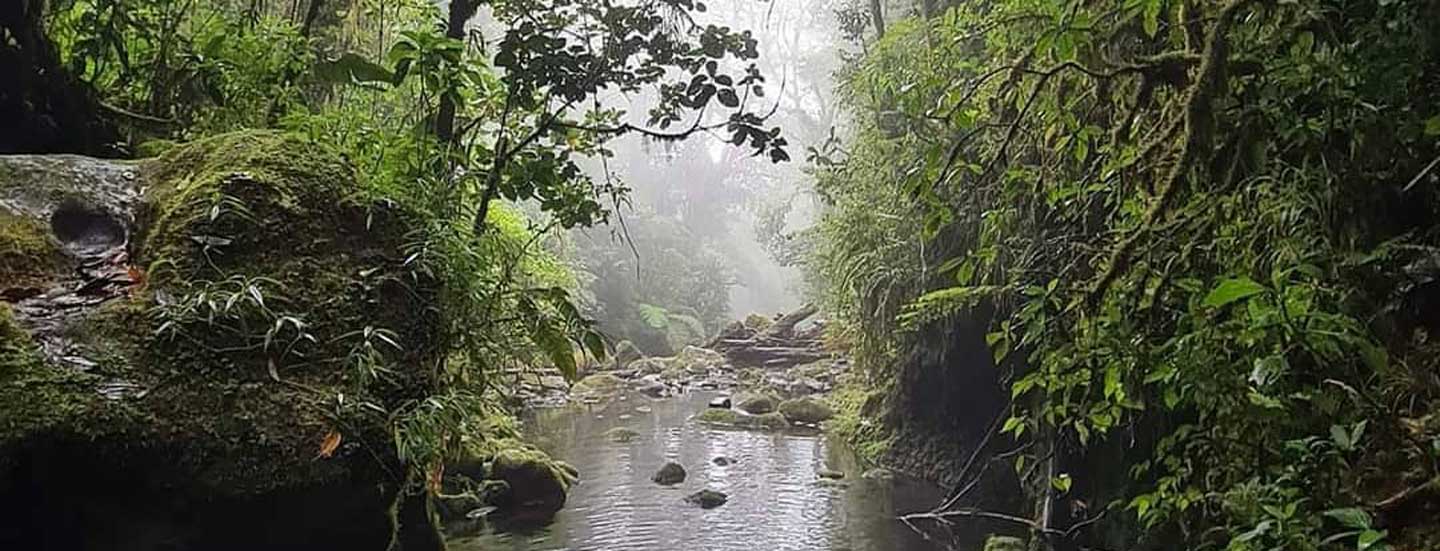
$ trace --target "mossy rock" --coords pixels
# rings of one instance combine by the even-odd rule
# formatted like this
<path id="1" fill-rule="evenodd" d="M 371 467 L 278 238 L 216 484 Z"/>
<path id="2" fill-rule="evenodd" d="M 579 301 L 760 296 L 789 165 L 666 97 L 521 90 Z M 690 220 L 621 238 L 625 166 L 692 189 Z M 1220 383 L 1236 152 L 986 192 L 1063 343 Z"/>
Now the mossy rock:
<path id="1" fill-rule="evenodd" d="M 802 397 L 781 402 L 778 407 L 778 411 L 788 420 L 793 423 L 812 424 L 817 424 L 830 419 L 834 416 L 833 410 L 823 402 L 811 397 Z"/>
<path id="2" fill-rule="evenodd" d="M 786 429 L 791 425 L 781 414 L 774 412 L 757 415 L 749 415 L 730 409 L 708 408 L 696 415 L 695 419 L 702 423 L 713 425 L 753 430 L 773 431 Z"/>
<path id="3" fill-rule="evenodd" d="M 488 467 L 488 479 L 503 482 L 508 486 L 508 492 L 494 504 L 504 507 L 552 513 L 564 506 L 568 489 L 579 478 L 576 470 L 568 464 L 552 459 L 548 454 L 528 446 L 519 446 L 502 450 L 493 457 Z"/>
<path id="4" fill-rule="evenodd" d="M 753 392 L 743 392 L 735 395 L 733 402 L 735 408 L 748 413 L 757 415 L 775 412 L 778 400 L 774 397 L 763 393 Z"/>
<path id="5" fill-rule="evenodd" d="M 60 243 L 53 237 L 49 228 L 34 218 L 16 215 L 0 208 L 0 283 L 0 293 L 6 293 L 10 290 L 30 286 L 47 286 L 65 266 L 65 257 L 60 248 Z"/>
<path id="6" fill-rule="evenodd" d="M 672 365 L 681 369 L 690 374 L 703 374 L 711 370 L 723 367 L 726 361 L 724 356 L 718 352 L 693 346 L 687 346 L 673 358 Z"/>
<path id="7" fill-rule="evenodd" d="M 652 477 L 652 481 L 657 484 L 667 486 L 678 484 L 684 481 L 687 476 L 687 472 L 681 464 L 673 461 L 667 461 Z"/>
<path id="8" fill-rule="evenodd" d="M 1027 551 L 1027 546 L 1024 540 L 1016 537 L 992 535 L 987 539 L 984 547 L 984 551 Z"/>
<path id="9" fill-rule="evenodd" d="M 620 443 L 628 443 L 633 441 L 640 437 L 640 433 L 627 427 L 615 427 L 604 432 L 604 437 L 611 442 Z"/>
<path id="10" fill-rule="evenodd" d="M 140 143 L 135 148 L 135 154 L 136 158 L 144 159 L 157 157 L 164 153 L 174 149 L 178 145 L 176 141 L 165 139 L 151 139 Z"/>
<path id="11" fill-rule="evenodd" d="M 774 320 L 767 316 L 755 313 L 750 313 L 743 321 L 744 327 L 752 331 L 757 332 L 763 331 L 773 325 Z"/>
<path id="12" fill-rule="evenodd" d="M 133 270 L 145 274 L 144 285 L 125 291 L 103 305 L 70 310 L 59 327 L 46 327 L 5 308 L 0 333 L 0 511 L 42 505 L 30 513 L 35 535 L 48 529 L 45 522 L 68 522 L 65 504 L 94 503 L 99 509 L 71 529 L 80 537 L 154 522 L 188 548 L 283 548 L 286 535 L 338 546 L 357 541 L 386 541 L 393 528 L 393 507 L 403 470 L 384 421 L 348 407 L 336 416 L 335 397 L 344 394 L 347 405 L 370 402 L 390 409 L 417 397 L 438 357 L 438 318 L 432 310 L 435 285 L 403 264 L 410 217 L 394 207 L 366 200 L 357 175 L 338 153 L 298 137 L 274 132 L 247 132 L 214 137 L 177 147 L 139 165 L 68 156 L 5 158 L 0 176 L 0 203 L 7 214 L 29 219 L 30 230 L 49 226 L 68 210 L 103 214 L 103 222 L 123 225 Z M 401 346 L 380 359 L 394 374 L 385 384 L 367 384 L 343 359 L 366 327 L 387 329 Z M 260 293 L 266 307 L 241 307 L 214 318 L 178 307 L 206 292 L 213 298 L 227 292 L 247 302 Z M 64 339 L 67 353 L 88 358 L 96 365 L 82 370 L 40 356 L 31 341 Z M 299 321 L 278 337 L 293 348 L 265 347 L 266 330 L 282 317 Z M 33 259 L 51 255 L 55 248 L 31 237 L 23 254 Z M 2 232 L 26 225 L 5 219 Z M 253 525 L 279 523 L 257 532 Z"/>
<path id="13" fill-rule="evenodd" d="M 571 388 L 572 396 L 583 399 L 608 399 L 623 393 L 629 387 L 627 382 L 609 373 L 597 373 L 585 377 L 575 383 Z"/>
<path id="14" fill-rule="evenodd" d="M 643 374 L 656 374 L 663 373 L 671 367 L 671 358 L 644 358 L 633 362 L 628 366 L 638 373 Z"/>

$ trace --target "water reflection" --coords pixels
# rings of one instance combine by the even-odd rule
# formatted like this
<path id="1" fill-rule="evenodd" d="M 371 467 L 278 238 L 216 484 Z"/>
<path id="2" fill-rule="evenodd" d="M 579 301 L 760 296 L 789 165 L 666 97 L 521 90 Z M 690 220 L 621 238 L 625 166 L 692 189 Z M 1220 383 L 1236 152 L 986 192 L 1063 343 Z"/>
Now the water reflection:
<path id="1" fill-rule="evenodd" d="M 537 410 L 526 422 L 531 435 L 553 455 L 576 465 L 582 476 L 565 507 L 548 526 L 505 530 L 492 527 L 487 533 L 451 540 L 451 549 L 463 551 L 483 550 L 744 550 L 929 551 L 937 548 L 893 519 L 898 511 L 913 511 L 933 505 L 940 497 L 938 488 L 905 480 L 874 480 L 861 478 L 861 468 L 848 450 L 816 434 L 780 434 L 716 429 L 688 421 L 691 415 L 703 409 L 713 395 L 704 392 L 658 401 L 633 396 L 601 407 Z M 679 461 L 688 471 L 686 482 L 669 488 L 654 484 L 649 478 L 667 460 Z M 683 502 L 684 496 L 705 488 L 726 492 L 730 500 L 719 508 L 707 510 Z M 615 427 L 629 427 L 640 434 L 628 442 L 615 442 L 604 434 Z M 821 480 L 816 473 L 823 468 L 842 471 L 847 476 L 841 481 Z M 732 460 L 727 466 L 714 463 L 719 456 Z"/>

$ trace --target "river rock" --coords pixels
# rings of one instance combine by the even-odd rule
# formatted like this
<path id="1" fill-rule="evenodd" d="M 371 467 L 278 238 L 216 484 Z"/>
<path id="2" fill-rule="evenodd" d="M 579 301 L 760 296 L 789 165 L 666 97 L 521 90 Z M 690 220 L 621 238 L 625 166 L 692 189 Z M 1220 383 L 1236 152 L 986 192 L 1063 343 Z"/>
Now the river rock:
<path id="1" fill-rule="evenodd" d="M 868 480 L 885 481 L 894 480 L 894 474 L 891 470 L 881 467 L 877 467 L 866 470 L 862 473 L 861 478 Z"/>
<path id="2" fill-rule="evenodd" d="M 718 466 L 727 466 L 733 464 L 734 460 L 730 458 L 723 456 L 718 456 L 712 459 L 712 463 Z"/>
<path id="3" fill-rule="evenodd" d="M 369 201 L 354 168 L 337 152 L 302 137 L 276 132 L 251 131 L 220 135 L 178 146 L 145 161 L 117 162 L 70 155 L 0 156 L 0 491 L 0 511 L 24 511 L 0 523 L 0 546 L 9 549 L 79 549 L 98 544 L 117 549 L 149 549 L 162 542 L 176 549 L 367 549 L 394 536 L 396 516 L 413 513 L 412 500 L 399 500 L 393 473 L 404 470 L 385 422 L 356 414 L 337 426 L 334 408 L 316 402 L 319 396 L 394 405 L 423 399 L 429 373 L 404 366 L 438 365 L 440 319 L 432 306 L 439 283 L 402 265 L 418 218 L 399 206 Z M 395 367 L 383 381 L 372 383 L 339 366 L 358 342 L 352 335 L 367 327 L 386 328 L 396 347 L 384 347 L 384 366 Z M 236 334 L 243 325 L 280 327 L 280 339 L 298 346 L 258 350 L 266 329 Z M 236 297 L 234 308 L 215 309 L 212 323 L 201 295 Z M 306 323 L 276 326 L 279 313 Z M 253 305 L 255 294 L 265 299 L 269 314 Z"/>
<path id="4" fill-rule="evenodd" d="M 597 373 L 585 377 L 574 384 L 571 388 L 571 396 L 581 400 L 604 400 L 612 398 L 624 392 L 629 385 L 623 380 L 610 373 Z"/>
<path id="5" fill-rule="evenodd" d="M 686 502 L 698 505 L 703 509 L 710 509 L 718 507 L 725 504 L 728 500 L 728 495 L 722 492 L 708 489 L 704 489 L 689 495 L 685 498 Z"/>
<path id="6" fill-rule="evenodd" d="M 670 387 L 662 382 L 654 381 L 647 381 L 639 384 L 636 388 L 637 391 L 649 397 L 657 399 L 667 397 L 670 393 Z"/>
<path id="7" fill-rule="evenodd" d="M 836 480 L 845 478 L 845 474 L 841 471 L 826 468 L 817 469 L 817 476 L 826 479 L 834 479 Z"/>
<path id="8" fill-rule="evenodd" d="M 686 478 L 687 474 L 683 466 L 676 462 L 670 461 L 661 467 L 652 477 L 652 481 L 658 484 L 667 486 L 682 483 Z"/>
<path id="9" fill-rule="evenodd" d="M 577 477 L 574 468 L 564 463 L 555 461 L 542 451 L 527 447 L 519 447 L 502 450 L 490 462 L 488 478 L 508 484 L 509 492 L 494 504 L 507 508 L 552 513 L 559 510 L 565 503 L 567 490 Z"/>
<path id="10" fill-rule="evenodd" d="M 627 443 L 632 441 L 639 437 L 640 433 L 627 427 L 615 427 L 606 431 L 604 435 L 607 440 L 618 443 Z"/>
<path id="11" fill-rule="evenodd" d="M 775 411 L 776 405 L 776 399 L 770 396 L 764 394 L 753 392 L 744 392 L 734 396 L 734 407 L 747 413 L 754 414 L 765 414 Z"/>
<path id="12" fill-rule="evenodd" d="M 674 359 L 673 364 L 691 375 L 701 375 L 711 370 L 723 368 L 726 363 L 725 357 L 717 351 L 687 345 Z"/>
<path id="13" fill-rule="evenodd" d="M 713 408 L 730 409 L 732 404 L 730 396 L 721 396 L 713 399 L 709 402 L 708 407 Z"/>
<path id="14" fill-rule="evenodd" d="M 803 397 L 782 402 L 777 409 L 788 420 L 793 423 L 808 424 L 817 424 L 834 417 L 833 411 L 829 406 L 817 399 L 810 397 Z"/>
<path id="15" fill-rule="evenodd" d="M 644 358 L 630 363 L 628 368 L 635 370 L 638 375 L 659 374 L 671 365 L 668 358 Z"/>

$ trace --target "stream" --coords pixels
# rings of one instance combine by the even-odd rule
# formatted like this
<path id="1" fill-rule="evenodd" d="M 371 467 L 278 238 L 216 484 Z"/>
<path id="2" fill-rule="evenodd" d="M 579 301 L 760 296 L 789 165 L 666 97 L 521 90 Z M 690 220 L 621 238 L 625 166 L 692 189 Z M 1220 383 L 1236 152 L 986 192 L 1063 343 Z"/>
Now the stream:
<path id="1" fill-rule="evenodd" d="M 864 470 L 850 449 L 817 433 L 771 433 L 714 428 L 689 420 L 719 393 L 693 392 L 657 401 L 635 394 L 604 404 L 530 410 L 525 419 L 527 435 L 549 453 L 578 467 L 582 479 L 570 492 L 566 506 L 546 526 L 490 526 L 476 535 L 454 537 L 448 542 L 454 551 L 627 550 L 737 550 L 928 551 L 941 549 L 894 519 L 897 513 L 928 509 L 943 497 L 941 488 L 900 477 L 861 476 Z M 656 470 L 668 460 L 679 461 L 689 472 L 685 482 L 668 488 L 650 481 Z M 708 510 L 685 502 L 684 496 L 706 488 L 729 494 L 728 503 Z M 605 437 L 606 430 L 626 426 L 640 435 L 624 444 Z M 826 480 L 817 475 L 823 468 L 844 472 L 843 480 Z M 731 460 L 727 466 L 716 465 L 717 456 Z"/>

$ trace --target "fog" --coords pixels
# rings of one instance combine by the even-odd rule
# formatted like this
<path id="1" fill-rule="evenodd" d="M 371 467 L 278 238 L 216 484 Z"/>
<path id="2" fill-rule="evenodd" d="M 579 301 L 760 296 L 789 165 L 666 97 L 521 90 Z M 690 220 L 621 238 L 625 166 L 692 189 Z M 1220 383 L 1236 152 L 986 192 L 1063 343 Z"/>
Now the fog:
<path id="1" fill-rule="evenodd" d="M 594 180 L 615 179 L 632 189 L 629 204 L 618 206 L 610 224 L 576 231 L 572 238 L 579 266 L 591 282 L 588 297 L 604 330 L 655 351 L 703 338 L 698 329 L 710 335 L 726 322 L 754 313 L 772 316 L 799 307 L 803 294 L 798 268 L 778 262 L 767 243 L 783 243 L 787 235 L 808 225 L 815 208 L 805 186 L 805 149 L 826 140 L 838 113 L 831 89 L 832 75 L 839 63 L 834 0 L 719 0 L 695 18 L 697 23 L 751 30 L 759 42 L 760 57 L 756 62 L 767 80 L 764 98 L 752 98 L 751 110 L 761 113 L 773 112 L 766 126 L 781 126 L 792 161 L 777 164 L 727 143 L 724 133 L 701 133 L 681 142 L 659 142 L 632 134 L 611 142 L 614 158 L 587 163 L 587 169 Z M 610 96 L 606 101 L 627 108 L 629 120 L 641 124 L 653 98 L 642 94 L 629 97 Z M 706 124 L 720 120 L 720 113 L 708 113 Z M 651 330 L 668 337 L 637 335 Z"/>

